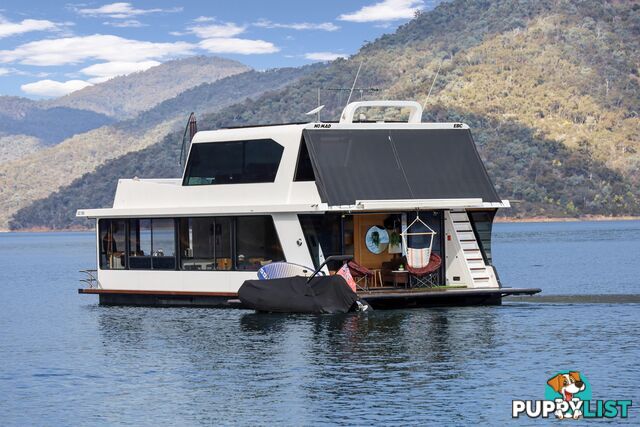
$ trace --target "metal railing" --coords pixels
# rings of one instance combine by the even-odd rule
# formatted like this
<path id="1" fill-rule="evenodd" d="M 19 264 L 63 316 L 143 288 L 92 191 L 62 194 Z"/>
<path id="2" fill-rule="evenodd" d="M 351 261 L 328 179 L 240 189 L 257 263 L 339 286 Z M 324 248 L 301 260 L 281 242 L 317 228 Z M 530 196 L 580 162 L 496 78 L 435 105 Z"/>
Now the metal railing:
<path id="1" fill-rule="evenodd" d="M 80 279 L 80 282 L 84 283 L 91 289 L 97 289 L 101 288 L 101 286 L 98 280 L 97 275 L 97 270 L 92 270 L 86 269 L 88 270 L 80 270 L 79 272 L 84 274 L 85 276 L 86 277 Z"/>

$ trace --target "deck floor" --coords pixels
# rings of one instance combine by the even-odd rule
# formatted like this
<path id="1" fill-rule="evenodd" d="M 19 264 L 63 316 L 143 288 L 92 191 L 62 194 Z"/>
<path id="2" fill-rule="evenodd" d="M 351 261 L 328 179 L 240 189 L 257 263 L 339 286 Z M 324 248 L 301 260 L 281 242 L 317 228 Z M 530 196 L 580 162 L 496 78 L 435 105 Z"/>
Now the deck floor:
<path id="1" fill-rule="evenodd" d="M 542 291 L 538 288 L 441 288 L 434 288 L 394 289 L 363 292 L 359 292 L 358 296 L 369 304 L 375 309 L 387 309 L 421 307 L 465 306 L 480 305 L 500 305 L 503 297 L 510 295 L 533 295 Z"/>

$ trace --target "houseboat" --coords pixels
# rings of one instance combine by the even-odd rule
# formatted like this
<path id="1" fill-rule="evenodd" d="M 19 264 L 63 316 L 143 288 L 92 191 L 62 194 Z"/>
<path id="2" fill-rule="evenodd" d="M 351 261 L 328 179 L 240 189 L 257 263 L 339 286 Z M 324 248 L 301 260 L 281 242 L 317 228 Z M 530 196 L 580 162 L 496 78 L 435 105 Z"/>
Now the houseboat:
<path id="1" fill-rule="evenodd" d="M 330 255 L 352 255 L 359 296 L 374 308 L 387 308 L 450 305 L 499 304 L 504 295 L 537 293 L 539 289 L 503 288 L 492 262 L 491 235 L 496 210 L 509 207 L 509 201 L 500 199 L 476 149 L 469 127 L 463 123 L 422 123 L 422 105 L 407 101 L 364 101 L 347 104 L 338 122 L 317 122 L 222 129 L 196 132 L 190 142 L 182 179 L 120 179 L 111 209 L 79 209 L 76 215 L 96 220 L 97 270 L 86 270 L 90 277 L 80 294 L 98 294 L 101 305 L 134 305 L 240 307 L 237 292 L 245 280 L 256 279 L 259 268 L 280 261 L 315 269 Z M 366 122 L 358 112 L 368 108 L 398 108 L 408 112 L 407 122 Z M 408 252 L 414 248 L 427 250 L 431 267 L 426 276 L 412 270 Z M 323 266 L 324 274 L 331 274 L 341 266 Z"/>

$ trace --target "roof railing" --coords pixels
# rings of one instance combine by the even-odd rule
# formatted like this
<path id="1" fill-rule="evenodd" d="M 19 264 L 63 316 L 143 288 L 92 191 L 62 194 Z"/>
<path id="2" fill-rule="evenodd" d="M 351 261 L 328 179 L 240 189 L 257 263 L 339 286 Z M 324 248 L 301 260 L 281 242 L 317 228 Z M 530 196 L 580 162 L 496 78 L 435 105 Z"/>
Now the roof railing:
<path id="1" fill-rule="evenodd" d="M 385 108 L 391 107 L 392 108 L 406 108 L 410 110 L 409 118 L 407 123 L 421 123 L 423 108 L 418 102 L 412 101 L 393 101 L 378 100 L 374 101 L 362 101 L 350 103 L 344 108 L 340 119 L 340 123 L 353 123 L 354 116 L 357 109 L 362 108 L 370 108 L 374 107 Z"/>

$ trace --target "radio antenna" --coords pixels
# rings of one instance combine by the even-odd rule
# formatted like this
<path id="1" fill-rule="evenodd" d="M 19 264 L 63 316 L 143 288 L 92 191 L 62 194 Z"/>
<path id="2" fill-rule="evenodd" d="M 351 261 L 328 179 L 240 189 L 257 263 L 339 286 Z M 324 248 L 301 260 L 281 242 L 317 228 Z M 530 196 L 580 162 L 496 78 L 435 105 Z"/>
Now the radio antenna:
<path id="1" fill-rule="evenodd" d="M 432 91 L 435 84 L 437 78 L 439 74 L 444 58 L 442 58 L 439 65 L 438 69 L 435 75 L 428 93 L 426 98 L 423 104 L 423 109 L 425 108 Z"/>
<path id="2" fill-rule="evenodd" d="M 350 101 L 351 97 L 357 81 L 360 71 L 364 61 L 361 61 L 360 65 L 359 66 L 350 91 L 348 99 L 346 104 L 348 105 Z"/>

